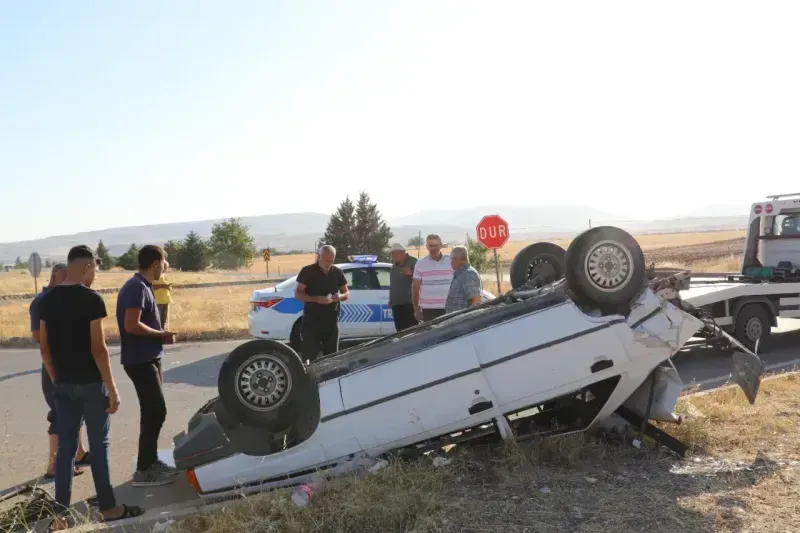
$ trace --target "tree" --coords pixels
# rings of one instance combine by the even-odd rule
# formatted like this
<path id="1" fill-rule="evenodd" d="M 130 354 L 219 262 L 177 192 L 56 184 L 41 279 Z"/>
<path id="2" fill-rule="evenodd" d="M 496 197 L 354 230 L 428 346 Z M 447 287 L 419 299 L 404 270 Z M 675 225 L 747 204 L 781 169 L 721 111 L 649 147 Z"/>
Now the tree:
<path id="1" fill-rule="evenodd" d="M 348 261 L 347 257 L 354 254 L 368 254 L 377 255 L 380 260 L 388 260 L 389 254 L 388 249 L 390 240 L 393 235 L 388 225 L 383 221 L 376 204 L 370 202 L 370 196 L 365 192 L 361 192 L 356 207 L 348 197 L 342 202 L 330 219 L 323 239 L 324 243 L 333 245 L 337 250 L 337 262 Z"/>
<path id="2" fill-rule="evenodd" d="M 15 261 L 15 268 L 20 269 L 24 268 L 24 266 L 22 260 L 20 256 L 18 256 Z"/>
<path id="3" fill-rule="evenodd" d="M 424 241 L 422 237 L 418 235 L 409 239 L 407 243 L 407 246 L 412 247 L 419 247 L 424 246 Z"/>
<path id="4" fill-rule="evenodd" d="M 167 254 L 167 259 L 172 269 L 182 270 L 181 258 L 181 254 L 183 246 L 181 242 L 170 240 L 163 245 L 164 249 Z"/>
<path id="5" fill-rule="evenodd" d="M 184 271 L 191 271 L 196 272 L 205 270 L 208 265 L 208 256 L 209 256 L 207 243 L 195 231 L 190 231 L 182 243 L 179 254 L 180 260 L 180 269 Z"/>
<path id="6" fill-rule="evenodd" d="M 52 268 L 53 264 L 51 260 L 50 259 L 46 259 L 44 263 L 44 267 L 47 268 Z"/>
<path id="7" fill-rule="evenodd" d="M 478 241 L 467 237 L 467 242 L 466 244 L 468 251 L 470 263 L 477 271 L 482 273 L 487 271 L 490 266 L 490 261 L 488 255 L 488 249 Z"/>
<path id="8" fill-rule="evenodd" d="M 128 250 L 118 258 L 117 262 L 118 266 L 119 266 L 125 270 L 134 271 L 139 269 L 138 261 L 138 257 L 139 249 L 135 243 L 133 243 Z"/>
<path id="9" fill-rule="evenodd" d="M 110 270 L 114 265 L 113 259 L 111 257 L 108 249 L 103 243 L 102 239 L 100 239 L 96 250 L 96 254 L 102 262 L 100 268 L 101 270 L 106 271 Z"/>
<path id="10" fill-rule="evenodd" d="M 211 234 L 208 244 L 213 264 L 217 268 L 234 270 L 249 265 L 257 254 L 254 239 L 250 234 L 249 229 L 239 218 L 232 218 L 216 224 L 212 227 Z"/>
<path id="11" fill-rule="evenodd" d="M 355 244 L 353 230 L 355 223 L 355 207 L 348 195 L 339 205 L 336 211 L 329 220 L 322 242 L 334 246 L 337 250 L 337 261 L 342 262 L 347 261 L 347 256 L 352 255 L 354 251 Z"/>

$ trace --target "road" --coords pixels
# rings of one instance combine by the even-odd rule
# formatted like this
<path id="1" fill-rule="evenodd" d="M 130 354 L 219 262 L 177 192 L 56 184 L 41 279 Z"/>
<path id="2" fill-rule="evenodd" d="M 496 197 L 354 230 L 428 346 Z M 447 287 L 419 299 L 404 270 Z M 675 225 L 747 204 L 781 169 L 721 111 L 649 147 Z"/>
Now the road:
<path id="1" fill-rule="evenodd" d="M 2 429 L 4 436 L 0 456 L 0 492 L 20 483 L 35 482 L 52 491 L 52 482 L 37 479 L 44 471 L 47 450 L 46 419 L 47 407 L 42 397 L 40 382 L 40 361 L 38 350 L 0 350 L 0 397 L 2 403 Z M 159 444 L 160 448 L 172 448 L 172 436 L 183 430 L 190 416 L 206 401 L 216 396 L 217 371 L 227 353 L 243 341 L 230 342 L 194 343 L 170 346 L 164 361 L 165 394 L 168 406 L 167 420 Z M 112 347 L 112 367 L 119 385 L 122 400 L 119 412 L 112 417 L 111 439 L 112 479 L 120 502 L 140 504 L 150 508 L 186 501 L 197 497 L 181 475 L 174 485 L 152 489 L 133 488 L 130 483 L 137 446 L 139 414 L 136 396 L 132 385 L 119 364 L 117 347 Z M 692 382 L 705 383 L 706 387 L 722 384 L 732 369 L 730 359 L 716 349 L 694 348 L 675 355 L 674 360 L 684 382 L 689 386 Z M 797 349 L 800 344 L 800 331 L 798 321 L 782 322 L 762 357 L 768 365 L 793 366 L 800 356 Z M 77 502 L 95 494 L 90 471 L 87 467 L 85 474 L 76 478 L 73 487 L 73 501 Z"/>

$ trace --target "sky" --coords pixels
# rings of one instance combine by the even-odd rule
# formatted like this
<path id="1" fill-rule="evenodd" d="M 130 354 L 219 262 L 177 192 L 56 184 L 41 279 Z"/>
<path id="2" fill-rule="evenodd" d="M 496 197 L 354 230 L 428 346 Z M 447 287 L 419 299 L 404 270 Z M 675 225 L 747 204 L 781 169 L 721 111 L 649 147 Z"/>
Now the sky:
<path id="1" fill-rule="evenodd" d="M 0 243 L 111 227 L 306 211 L 331 212 L 343 198 L 365 189 L 387 218 L 420 210 L 495 205 L 587 204 L 616 215 L 647 219 L 677 216 L 714 204 L 749 204 L 771 194 L 800 192 L 800 2 L 631 2 L 425 1 L 185 0 L 124 2 L 45 0 L 3 0 L 0 13 Z"/>

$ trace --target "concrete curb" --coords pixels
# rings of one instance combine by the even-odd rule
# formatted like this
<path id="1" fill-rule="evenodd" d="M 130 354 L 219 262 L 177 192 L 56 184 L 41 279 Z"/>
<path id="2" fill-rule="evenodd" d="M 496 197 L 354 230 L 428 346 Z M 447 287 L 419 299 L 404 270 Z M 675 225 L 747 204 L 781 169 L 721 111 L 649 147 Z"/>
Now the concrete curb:
<path id="1" fill-rule="evenodd" d="M 212 504 L 205 504 L 203 499 L 198 499 L 160 508 L 147 510 L 143 516 L 109 523 L 96 522 L 98 523 L 84 524 L 64 531 L 72 533 L 150 533 L 155 525 L 160 522 L 164 523 L 173 520 L 177 520 L 196 515 L 203 515 L 219 511 L 234 502 L 228 501 Z"/>

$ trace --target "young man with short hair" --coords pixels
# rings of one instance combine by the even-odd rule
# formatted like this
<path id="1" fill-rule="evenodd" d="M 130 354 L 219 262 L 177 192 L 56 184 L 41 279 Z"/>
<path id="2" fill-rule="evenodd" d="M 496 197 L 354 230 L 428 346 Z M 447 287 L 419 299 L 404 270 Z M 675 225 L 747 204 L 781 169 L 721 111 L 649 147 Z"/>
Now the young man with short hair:
<path id="1" fill-rule="evenodd" d="M 45 479 L 53 479 L 55 475 L 55 463 L 58 447 L 57 424 L 57 416 L 53 391 L 53 383 L 43 363 L 41 370 L 41 384 L 44 397 L 49 409 L 47 416 L 49 424 L 48 430 L 49 440 L 49 456 L 45 475 Z M 67 275 L 67 265 L 63 263 L 57 263 L 52 268 L 49 282 L 30 304 L 29 311 L 31 322 L 31 334 L 37 345 L 41 344 L 39 304 L 44 296 L 54 287 L 64 282 Z M 79 438 L 74 471 L 75 476 L 83 474 L 83 469 L 78 465 L 88 465 L 90 456 L 84 446 L 83 439 Z"/>
<path id="2" fill-rule="evenodd" d="M 163 248 L 152 245 L 145 245 L 138 254 L 139 270 L 121 288 L 117 299 L 116 315 L 121 341 L 121 362 L 126 373 L 134 384 L 140 407 L 140 431 L 137 464 L 132 483 L 135 487 L 164 485 L 174 481 L 177 470 L 165 464 L 157 455 L 158 441 L 167 413 L 162 386 L 162 359 L 164 352 L 163 344 L 174 344 L 174 333 L 163 330 L 159 312 L 153 291 L 153 281 L 160 278 L 166 266 L 167 255 Z"/>
<path id="3" fill-rule="evenodd" d="M 110 356 L 105 340 L 103 321 L 107 314 L 104 301 L 98 293 L 90 288 L 95 278 L 98 259 L 90 248 L 82 245 L 71 249 L 68 256 L 67 275 L 63 283 L 52 288 L 39 304 L 41 351 L 43 363 L 53 384 L 59 436 L 55 470 L 55 496 L 57 517 L 53 520 L 52 530 L 67 529 L 66 515 L 70 508 L 75 456 L 80 432 L 81 418 L 85 420 L 91 453 L 90 461 L 99 510 L 105 521 L 141 516 L 145 510 L 136 506 L 117 505 L 110 478 L 109 459 L 109 440 L 110 416 L 118 411 L 120 402 L 117 387 L 111 371 Z"/>

